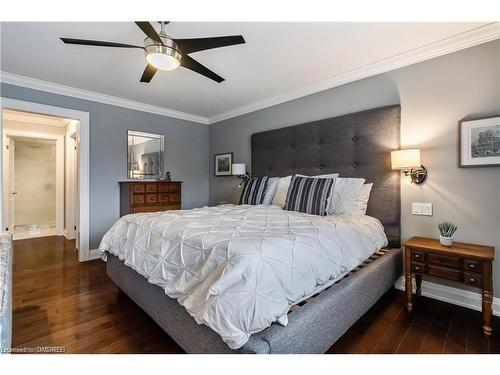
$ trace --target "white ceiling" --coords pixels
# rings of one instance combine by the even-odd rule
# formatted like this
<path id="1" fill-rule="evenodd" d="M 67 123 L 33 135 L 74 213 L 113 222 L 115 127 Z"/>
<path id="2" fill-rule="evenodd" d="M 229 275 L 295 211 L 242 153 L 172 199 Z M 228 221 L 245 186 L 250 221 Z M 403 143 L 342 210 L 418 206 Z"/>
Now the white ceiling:
<path id="1" fill-rule="evenodd" d="M 218 84 L 191 71 L 181 68 L 167 72 L 158 72 L 149 85 L 138 82 L 146 64 L 142 50 L 64 45 L 59 37 L 103 40 L 141 45 L 144 35 L 132 22 L 88 23 L 15 23 L 2 23 L 1 38 L 1 70 L 6 72 L 170 109 L 200 116 L 208 122 L 246 112 L 253 108 L 264 107 L 293 92 L 306 94 L 329 87 L 322 83 L 384 61 L 425 49 L 454 37 L 476 32 L 488 23 L 251 23 L 175 22 L 167 25 L 167 33 L 176 38 L 202 37 L 237 34 L 244 35 L 247 44 L 199 52 L 191 55 L 197 60 L 225 78 L 225 82 Z"/>

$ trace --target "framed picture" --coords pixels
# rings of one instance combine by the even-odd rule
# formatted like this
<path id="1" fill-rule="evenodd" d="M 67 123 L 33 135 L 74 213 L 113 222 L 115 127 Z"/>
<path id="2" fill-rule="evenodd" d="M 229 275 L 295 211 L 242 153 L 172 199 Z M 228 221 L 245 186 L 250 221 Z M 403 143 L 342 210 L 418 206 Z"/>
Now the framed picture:
<path id="1" fill-rule="evenodd" d="M 215 154 L 214 157 L 214 175 L 217 176 L 231 176 L 232 172 L 231 168 L 232 168 L 233 153 L 225 153 L 221 154 Z"/>
<path id="2" fill-rule="evenodd" d="M 500 116 L 459 122 L 460 148 L 460 167 L 500 166 Z"/>

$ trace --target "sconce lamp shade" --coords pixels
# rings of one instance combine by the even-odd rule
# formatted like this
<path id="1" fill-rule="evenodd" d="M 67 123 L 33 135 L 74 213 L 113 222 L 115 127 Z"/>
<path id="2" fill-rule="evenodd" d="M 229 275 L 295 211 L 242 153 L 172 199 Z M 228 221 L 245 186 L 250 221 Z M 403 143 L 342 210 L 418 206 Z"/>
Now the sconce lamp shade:
<path id="1" fill-rule="evenodd" d="M 420 153 L 420 149 L 408 149 L 404 150 L 391 151 L 391 159 L 392 169 L 405 169 L 418 168 L 421 166 Z"/>
<path id="2" fill-rule="evenodd" d="M 232 164 L 232 174 L 237 176 L 241 176 L 246 174 L 246 165 L 243 163 L 235 163 L 237 164 Z"/>

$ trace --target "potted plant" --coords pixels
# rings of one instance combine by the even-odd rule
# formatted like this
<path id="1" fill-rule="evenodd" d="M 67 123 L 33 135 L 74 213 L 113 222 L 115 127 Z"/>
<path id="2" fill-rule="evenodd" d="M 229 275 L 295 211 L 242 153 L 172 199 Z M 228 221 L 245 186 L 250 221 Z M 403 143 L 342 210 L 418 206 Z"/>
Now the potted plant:
<path id="1" fill-rule="evenodd" d="M 440 233 L 440 241 L 441 245 L 446 246 L 452 246 L 453 240 L 453 236 L 456 231 L 458 228 L 456 225 L 450 222 L 443 222 L 438 225 Z"/>

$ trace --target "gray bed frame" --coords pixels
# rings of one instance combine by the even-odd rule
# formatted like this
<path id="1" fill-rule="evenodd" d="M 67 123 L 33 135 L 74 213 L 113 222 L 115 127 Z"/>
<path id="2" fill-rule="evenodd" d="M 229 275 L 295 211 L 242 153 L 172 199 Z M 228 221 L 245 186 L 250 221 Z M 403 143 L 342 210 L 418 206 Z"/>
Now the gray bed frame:
<path id="1" fill-rule="evenodd" d="M 400 147 L 400 108 L 398 104 L 299 125 L 254 134 L 251 139 L 252 151 L 252 176 L 285 176 L 297 173 L 312 175 L 337 172 L 343 177 L 363 177 L 374 184 L 369 202 L 367 214 L 378 218 L 384 226 L 389 242 L 389 250 L 317 295 L 299 308 L 289 313 L 289 324 L 285 327 L 275 323 L 263 331 L 252 335 L 243 347 L 235 351 L 230 349 L 215 332 L 205 325 L 198 325 L 195 321 L 177 301 L 168 297 L 160 287 L 149 283 L 144 277 L 125 265 L 116 257 L 108 254 L 107 273 L 116 284 L 147 313 L 188 353 L 324 353 L 390 288 L 401 274 L 402 258 L 400 247 L 400 174 L 390 169 L 390 151 Z"/>

